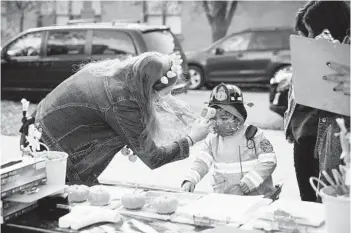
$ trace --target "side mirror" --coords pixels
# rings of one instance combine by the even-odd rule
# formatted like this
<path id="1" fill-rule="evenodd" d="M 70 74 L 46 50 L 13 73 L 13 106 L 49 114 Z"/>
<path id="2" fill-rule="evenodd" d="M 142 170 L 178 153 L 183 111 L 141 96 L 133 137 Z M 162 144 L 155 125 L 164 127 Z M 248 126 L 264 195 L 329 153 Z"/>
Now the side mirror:
<path id="1" fill-rule="evenodd" d="M 7 61 L 10 61 L 11 59 L 11 58 L 7 53 L 6 51 L 1 51 L 1 58 Z"/>
<path id="2" fill-rule="evenodd" d="M 220 55 L 224 54 L 225 50 L 219 47 L 218 46 L 215 50 L 215 55 Z"/>

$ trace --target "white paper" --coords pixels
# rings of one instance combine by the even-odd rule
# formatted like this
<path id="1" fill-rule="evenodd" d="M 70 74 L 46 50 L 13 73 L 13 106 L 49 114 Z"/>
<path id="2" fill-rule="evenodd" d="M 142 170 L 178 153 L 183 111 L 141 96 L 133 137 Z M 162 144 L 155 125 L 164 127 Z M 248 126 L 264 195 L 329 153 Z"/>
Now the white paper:
<path id="1" fill-rule="evenodd" d="M 181 207 L 177 209 L 176 214 L 191 217 L 191 216 L 202 217 L 206 217 L 215 220 L 234 223 L 245 223 L 248 219 L 250 214 L 254 212 L 258 208 L 265 205 L 267 205 L 272 202 L 270 199 L 266 199 L 261 196 L 241 196 L 221 194 L 217 194 L 213 193 L 203 197 L 191 204 Z"/>
<path id="2" fill-rule="evenodd" d="M 325 219 L 325 214 L 324 205 L 320 203 L 309 202 L 297 201 L 280 199 L 267 206 L 260 209 L 257 215 L 258 218 L 268 220 L 272 220 L 274 211 L 279 210 L 285 211 L 294 217 L 298 218 L 296 222 L 299 224 L 317 227 L 321 226 Z"/>

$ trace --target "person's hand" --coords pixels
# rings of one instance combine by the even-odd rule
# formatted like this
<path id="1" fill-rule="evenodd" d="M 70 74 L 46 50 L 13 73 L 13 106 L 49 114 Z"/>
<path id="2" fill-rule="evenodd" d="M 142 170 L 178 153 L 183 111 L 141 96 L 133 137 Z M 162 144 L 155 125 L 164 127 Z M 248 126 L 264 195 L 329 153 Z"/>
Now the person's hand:
<path id="1" fill-rule="evenodd" d="M 189 134 L 195 145 L 195 143 L 200 141 L 206 138 L 206 137 L 212 130 L 214 123 L 214 121 L 200 118 L 199 118 L 194 121 L 194 122 L 191 129 L 191 133 Z"/>
<path id="2" fill-rule="evenodd" d="M 333 43 L 339 43 L 341 42 L 333 38 L 328 29 L 324 29 L 323 32 L 315 37 L 316 40 L 326 40 Z"/>
<path id="3" fill-rule="evenodd" d="M 340 140 L 341 147 L 342 149 L 342 153 L 340 157 L 342 160 L 343 158 L 345 162 L 349 167 L 350 161 L 351 152 L 350 145 L 350 132 L 347 131 L 344 120 L 343 118 L 337 118 L 336 121 L 340 129 L 340 132 L 335 134 L 335 136 L 339 136 Z"/>
<path id="4" fill-rule="evenodd" d="M 191 120 L 195 120 L 196 118 L 192 112 L 190 110 L 186 109 L 174 109 L 175 114 L 178 119 L 186 126 L 188 125 L 188 123 L 183 117 L 185 116 L 191 119 Z"/>
<path id="5" fill-rule="evenodd" d="M 342 42 L 344 44 L 350 44 L 350 36 L 347 35 Z"/>
<path id="6" fill-rule="evenodd" d="M 350 66 L 348 65 L 344 65 L 333 62 L 328 62 L 327 65 L 333 70 L 337 72 L 329 75 L 325 75 L 322 79 L 333 82 L 339 84 L 332 89 L 335 91 L 343 91 L 345 95 L 351 96 L 350 95 Z"/>
<path id="7" fill-rule="evenodd" d="M 182 186 L 181 189 L 184 191 L 189 192 L 193 192 L 195 188 L 195 184 L 193 184 L 193 183 L 189 181 L 185 181 Z"/>
<path id="8" fill-rule="evenodd" d="M 240 181 L 239 187 L 240 185 L 240 189 L 244 192 L 242 193 L 248 194 L 250 191 L 249 187 L 245 184 L 247 183 L 241 182 Z"/>

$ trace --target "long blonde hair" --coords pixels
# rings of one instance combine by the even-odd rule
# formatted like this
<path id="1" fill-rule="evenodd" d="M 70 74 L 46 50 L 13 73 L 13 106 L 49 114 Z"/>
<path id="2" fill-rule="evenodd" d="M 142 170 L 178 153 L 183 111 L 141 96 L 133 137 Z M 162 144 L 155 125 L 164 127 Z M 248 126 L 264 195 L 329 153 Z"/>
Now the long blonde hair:
<path id="1" fill-rule="evenodd" d="M 159 107 L 155 102 L 155 91 L 153 87 L 156 82 L 169 71 L 172 65 L 167 55 L 155 52 L 147 52 L 135 57 L 127 57 L 90 63 L 82 68 L 83 70 L 87 70 L 96 76 L 101 77 L 105 76 L 117 79 L 121 84 L 122 87 L 128 89 L 130 93 L 134 96 L 139 104 L 143 122 L 146 127 L 138 139 L 143 147 L 144 145 L 144 152 L 153 153 L 150 149 L 153 145 L 155 139 L 159 134 L 161 130 L 160 123 L 155 110 Z M 189 108 L 188 105 L 183 103 L 183 101 L 178 101 L 180 108 Z M 180 74 L 177 83 L 182 82 L 183 78 Z M 171 109 L 169 112 L 172 113 Z"/>

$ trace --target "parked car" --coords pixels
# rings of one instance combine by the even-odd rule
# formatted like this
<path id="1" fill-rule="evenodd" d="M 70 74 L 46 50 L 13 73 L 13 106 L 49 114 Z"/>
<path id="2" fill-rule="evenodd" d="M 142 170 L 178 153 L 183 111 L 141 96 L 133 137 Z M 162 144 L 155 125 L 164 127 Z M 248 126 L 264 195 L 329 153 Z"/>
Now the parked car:
<path id="1" fill-rule="evenodd" d="M 286 66 L 279 69 L 270 80 L 270 85 L 271 83 L 270 90 L 269 98 L 270 104 L 270 110 L 271 110 L 282 116 L 284 116 L 285 111 L 288 107 L 288 94 L 291 83 L 292 77 L 292 69 L 291 64 L 290 66 Z"/>
<path id="2" fill-rule="evenodd" d="M 207 86 L 211 87 L 215 84 L 222 82 L 230 83 L 251 85 L 256 84 L 267 86 L 271 77 L 281 68 L 290 64 L 290 55 L 289 36 L 294 33 L 292 28 L 264 28 L 260 29 L 254 29 L 246 30 L 232 34 L 221 39 L 213 44 L 209 47 L 199 51 L 186 53 L 189 67 L 189 72 L 191 83 L 189 89 L 198 89 L 203 86 Z"/>
<path id="3" fill-rule="evenodd" d="M 115 58 L 122 55 L 137 55 L 149 51 L 156 51 L 165 54 L 170 54 L 176 52 L 180 53 L 183 60 L 183 70 L 187 72 L 187 64 L 185 55 L 178 40 L 168 27 L 139 24 L 121 23 L 109 23 L 87 23 L 72 25 L 54 26 L 29 29 L 11 40 L 2 48 L 1 55 L 1 95 L 2 99 L 6 97 L 13 96 L 20 98 L 24 96 L 30 96 L 42 98 L 59 84 L 77 71 L 81 65 L 89 62 L 93 60 L 97 60 Z M 181 84 L 179 88 L 183 89 L 187 85 Z"/>

